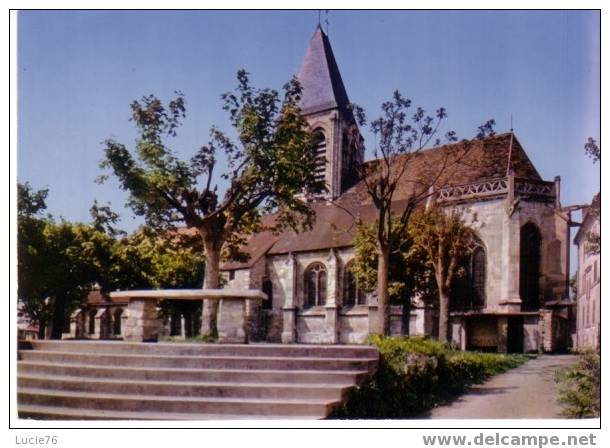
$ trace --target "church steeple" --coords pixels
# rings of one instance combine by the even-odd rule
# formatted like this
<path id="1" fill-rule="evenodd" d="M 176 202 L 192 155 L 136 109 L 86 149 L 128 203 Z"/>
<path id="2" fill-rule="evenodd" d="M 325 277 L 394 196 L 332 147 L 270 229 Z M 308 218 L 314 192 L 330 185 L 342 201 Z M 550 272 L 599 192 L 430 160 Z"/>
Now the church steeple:
<path id="1" fill-rule="evenodd" d="M 310 42 L 298 76 L 303 88 L 303 96 L 301 102 L 301 107 L 304 115 L 336 108 L 345 114 L 348 110 L 349 100 L 329 40 L 319 24 Z"/>
<path id="2" fill-rule="evenodd" d="M 318 147 L 319 161 L 317 172 L 320 179 L 325 179 L 329 193 L 323 196 L 327 199 L 334 199 L 340 195 L 355 182 L 356 169 L 363 161 L 364 151 L 363 140 L 358 131 L 350 106 L 350 102 L 328 38 L 319 24 L 311 39 L 298 75 L 303 91 L 300 104 L 302 112 L 319 139 Z"/>

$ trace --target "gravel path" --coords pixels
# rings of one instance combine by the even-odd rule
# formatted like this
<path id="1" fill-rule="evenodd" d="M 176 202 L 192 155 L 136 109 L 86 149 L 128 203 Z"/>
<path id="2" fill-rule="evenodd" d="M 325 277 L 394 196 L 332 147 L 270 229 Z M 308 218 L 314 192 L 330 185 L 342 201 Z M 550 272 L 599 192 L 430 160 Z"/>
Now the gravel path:
<path id="1" fill-rule="evenodd" d="M 544 355 L 529 361 L 519 367 L 494 377 L 482 384 L 472 387 L 468 392 L 449 404 L 433 409 L 423 418 L 446 419 L 515 419 L 526 418 L 530 419 L 555 418 L 560 418 L 561 408 L 557 402 L 558 388 L 554 380 L 554 374 L 557 369 L 567 366 L 576 362 L 577 358 L 572 355 Z"/>

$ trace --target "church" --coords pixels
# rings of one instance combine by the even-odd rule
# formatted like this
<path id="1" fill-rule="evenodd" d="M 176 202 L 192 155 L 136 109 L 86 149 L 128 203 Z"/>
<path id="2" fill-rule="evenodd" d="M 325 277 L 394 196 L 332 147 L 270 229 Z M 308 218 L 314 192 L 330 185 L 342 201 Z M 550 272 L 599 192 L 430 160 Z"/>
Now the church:
<path id="1" fill-rule="evenodd" d="M 517 352 L 564 351 L 570 339 L 572 305 L 569 299 L 569 221 L 560 205 L 560 179 L 543 181 L 514 134 L 507 133 L 471 142 L 468 158 L 477 163 L 465 163 L 435 195 L 438 205 L 463 208 L 466 222 L 478 236 L 471 249 L 470 296 L 452 301 L 450 307 L 450 338 L 460 348 Z M 367 294 L 359 288 L 350 269 L 355 256 L 353 245 L 356 218 L 370 223 L 376 218 L 376 210 L 355 172 L 364 161 L 363 145 L 350 146 L 347 131 L 355 124 L 346 90 L 327 35 L 319 26 L 310 41 L 298 77 L 303 87 L 302 112 L 318 139 L 319 162 L 317 173 L 327 184 L 327 194 L 312 203 L 317 218 L 312 230 L 298 234 L 288 231 L 279 235 L 260 233 L 250 237 L 246 249 L 251 258 L 245 263 L 228 262 L 222 268 L 229 288 L 262 289 L 270 297 L 260 310 L 250 309 L 251 334 L 268 341 L 331 344 L 364 342 L 368 336 L 372 317 L 378 311 L 375 294 Z M 391 306 L 392 334 L 437 335 L 437 309 L 415 299 L 407 320 L 403 318 L 401 306 Z M 423 150 L 415 164 L 409 162 L 405 179 L 418 176 L 417 170 L 432 166 L 446 146 Z M 395 199 L 398 204 L 409 196 L 410 185 L 401 185 Z"/>
<path id="2" fill-rule="evenodd" d="M 569 220 L 560 203 L 560 177 L 548 182 L 542 178 L 514 134 L 510 132 L 470 141 L 467 159 L 434 193 L 433 199 L 440 207 L 456 207 L 462 210 L 466 224 L 474 230 L 476 237 L 471 244 L 467 292 L 450 301 L 450 340 L 462 349 L 508 352 L 551 352 L 567 350 L 570 341 L 573 305 L 569 298 Z M 244 249 L 249 256 L 248 262 L 224 262 L 222 273 L 227 288 L 263 290 L 269 298 L 261 304 L 250 300 L 247 310 L 250 340 L 287 343 L 340 344 L 364 343 L 372 330 L 372 322 L 379 312 L 375 294 L 365 293 L 358 285 L 350 269 L 355 257 L 353 242 L 357 221 L 374 222 L 376 209 L 357 174 L 362 166 L 376 161 L 364 161 L 364 144 L 354 144 L 347 132 L 356 125 L 345 87 L 327 35 L 319 25 L 308 46 L 298 77 L 303 88 L 301 110 L 317 139 L 318 163 L 316 173 L 327 184 L 327 192 L 310 203 L 317 217 L 311 230 L 298 234 L 287 230 L 280 234 L 264 232 L 250 236 Z M 400 306 L 391 306 L 391 334 L 438 336 L 438 311 L 434 305 L 415 298 L 407 317 Z M 103 307 L 98 303 L 89 303 L 89 337 L 103 338 L 104 331 L 120 338 L 120 311 L 127 304 L 108 301 Z M 423 150 L 407 167 L 404 179 L 416 179 L 438 166 L 438 162 L 451 144 Z M 405 180 L 394 195 L 397 209 L 408 199 L 414 187 Z M 114 318 L 103 320 L 107 313 L 117 317 L 113 332 L 109 323 Z"/>

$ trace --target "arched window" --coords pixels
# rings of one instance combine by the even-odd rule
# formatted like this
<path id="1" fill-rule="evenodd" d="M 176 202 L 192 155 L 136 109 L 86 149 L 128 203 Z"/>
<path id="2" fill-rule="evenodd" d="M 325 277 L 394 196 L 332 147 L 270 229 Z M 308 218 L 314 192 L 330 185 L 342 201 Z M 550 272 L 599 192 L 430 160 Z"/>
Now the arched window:
<path id="1" fill-rule="evenodd" d="M 327 274 L 326 269 L 322 263 L 314 263 L 308 267 L 305 272 L 305 296 L 306 300 L 305 306 L 308 307 L 324 305 L 326 303 L 327 285 Z"/>
<path id="2" fill-rule="evenodd" d="M 463 277 L 456 279 L 452 289 L 451 304 L 451 308 L 455 310 L 467 310 L 484 308 L 486 303 L 486 254 L 484 246 L 480 238 L 473 234 L 466 248 L 467 252 L 467 258 L 465 262 L 466 273 Z"/>
<path id="3" fill-rule="evenodd" d="M 477 246 L 471 256 L 471 275 L 472 297 L 472 303 L 474 308 L 481 308 L 485 306 L 486 297 L 485 293 L 486 277 L 486 255 L 482 246 Z"/>
<path id="4" fill-rule="evenodd" d="M 353 262 L 349 262 L 346 266 L 344 270 L 343 285 L 343 305 L 345 306 L 362 305 L 366 303 L 366 297 L 363 290 L 359 288 L 354 274 L 352 271 Z"/>
<path id="5" fill-rule="evenodd" d="M 326 160 L 326 137 L 321 129 L 317 129 L 314 131 L 316 146 L 316 166 L 315 170 L 316 174 L 316 179 L 323 181 L 325 180 Z"/>
<path id="6" fill-rule="evenodd" d="M 121 308 L 118 308 L 114 311 L 113 316 L 113 334 L 116 335 L 120 335 L 121 333 L 121 323 L 123 311 Z"/>
<path id="7" fill-rule="evenodd" d="M 520 297 L 522 301 L 522 310 L 536 310 L 540 308 L 539 288 L 540 266 L 540 255 L 541 235 L 537 226 L 531 222 L 526 224 L 521 228 L 520 241 L 520 266 L 519 287 Z"/>

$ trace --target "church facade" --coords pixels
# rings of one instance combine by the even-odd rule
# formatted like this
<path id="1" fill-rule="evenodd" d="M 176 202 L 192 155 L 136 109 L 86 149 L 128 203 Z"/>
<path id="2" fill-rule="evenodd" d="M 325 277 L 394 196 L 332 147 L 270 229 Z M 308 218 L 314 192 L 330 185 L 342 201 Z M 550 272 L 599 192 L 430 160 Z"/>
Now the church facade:
<path id="1" fill-rule="evenodd" d="M 450 301 L 450 340 L 461 348 L 507 352 L 561 351 L 567 349 L 570 339 L 573 305 L 569 298 L 569 217 L 562 209 L 560 201 L 560 179 L 543 180 L 512 132 L 487 138 L 426 149 L 410 161 L 395 196 L 395 209 L 400 210 L 418 181 L 438 169 L 444 156 L 457 145 L 469 145 L 468 154 L 461 165 L 437 185 L 429 200 L 442 207 L 458 208 L 476 235 L 470 247 L 470 261 L 465 292 Z M 303 88 L 301 110 L 317 138 L 319 162 L 315 173 L 327 183 L 328 191 L 310 203 L 317 216 L 312 229 L 300 234 L 286 231 L 278 235 L 267 232 L 251 235 L 244 250 L 250 255 L 247 262 L 227 262 L 221 267 L 226 287 L 263 290 L 269 298 L 261 304 L 248 302 L 249 336 L 251 341 L 328 344 L 363 343 L 371 333 L 379 312 L 375 295 L 361 291 L 350 269 L 355 257 L 353 242 L 357 220 L 375 222 L 376 210 L 357 175 L 365 161 L 363 145 L 361 136 L 353 138 L 355 121 L 350 109 L 348 96 L 328 38 L 319 26 L 311 40 L 298 76 Z M 120 338 L 125 304 L 106 301 L 104 308 L 93 303 L 73 317 L 73 336 L 103 338 L 103 333 Z M 401 306 L 391 306 L 391 333 L 438 336 L 438 312 L 434 305 L 415 298 L 411 308 L 404 314 Z M 185 334 L 184 316 L 160 323 L 166 334 Z"/>
<path id="2" fill-rule="evenodd" d="M 509 133 L 470 142 L 468 160 L 477 163 L 465 163 L 433 196 L 440 206 L 460 208 L 467 223 L 478 235 L 471 249 L 469 294 L 451 302 L 450 337 L 460 348 L 521 352 L 565 350 L 570 339 L 572 305 L 569 299 L 569 220 L 560 205 L 560 178 L 544 182 L 513 134 Z M 302 111 L 318 139 L 319 160 L 318 173 L 328 186 L 328 193 L 311 204 L 317 215 L 312 231 L 299 234 L 287 231 L 280 235 L 263 233 L 251 236 L 246 249 L 251 258 L 245 263 L 227 263 L 222 267 L 228 287 L 262 289 L 270 299 L 262 308 L 249 310 L 253 338 L 288 343 L 360 343 L 366 340 L 378 312 L 375 295 L 360 290 L 349 268 L 355 257 L 353 246 L 356 219 L 373 223 L 376 211 L 356 174 L 358 165 L 364 163 L 363 145 L 350 145 L 347 132 L 354 123 L 347 94 L 328 38 L 319 26 L 311 40 L 298 76 L 303 88 Z M 406 318 L 400 306 L 392 306 L 391 333 L 435 336 L 438 332 L 436 307 L 416 300 Z M 405 178 L 418 177 L 417 170 L 434 169 L 436 158 L 449 148 L 445 146 L 422 151 L 419 160 L 409 164 Z M 404 195 L 397 194 L 397 209 L 409 193 L 409 185 L 403 185 Z"/>

